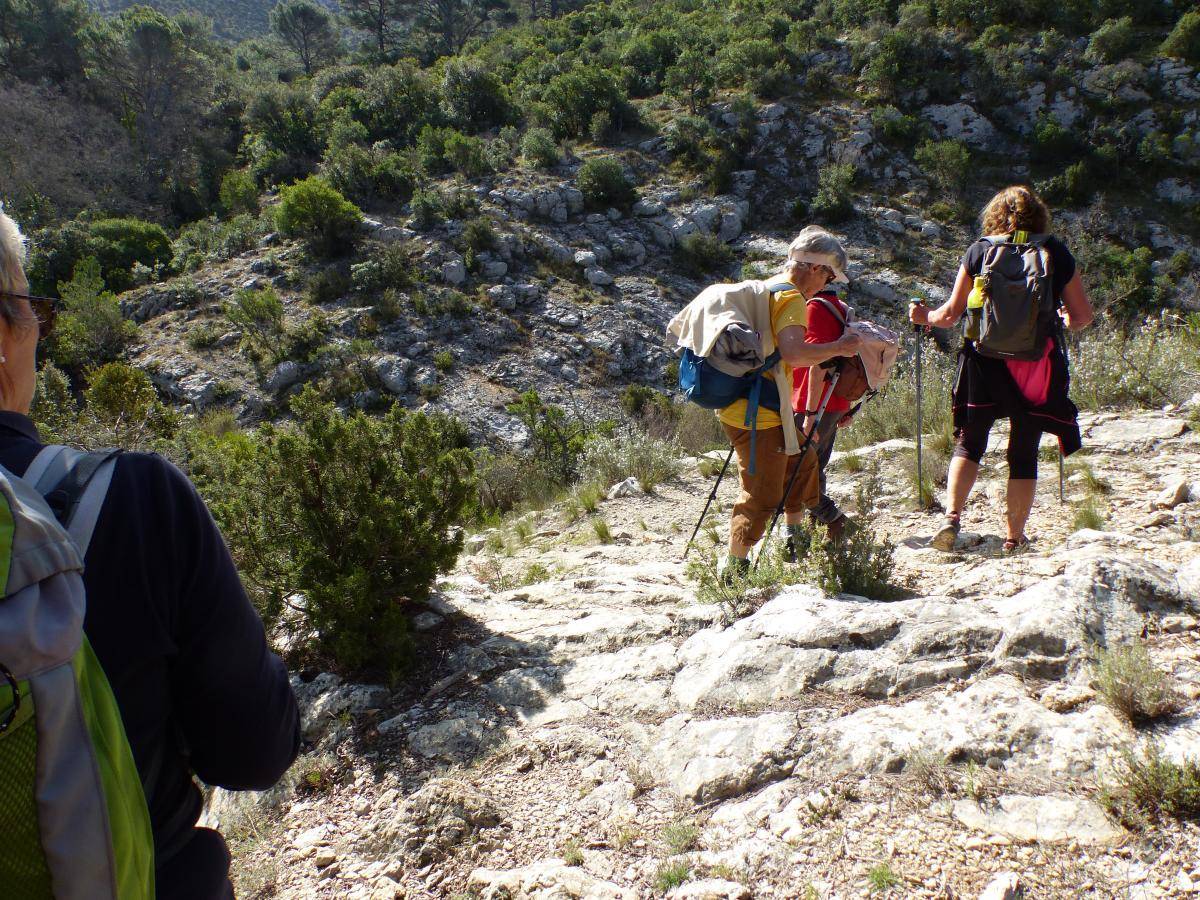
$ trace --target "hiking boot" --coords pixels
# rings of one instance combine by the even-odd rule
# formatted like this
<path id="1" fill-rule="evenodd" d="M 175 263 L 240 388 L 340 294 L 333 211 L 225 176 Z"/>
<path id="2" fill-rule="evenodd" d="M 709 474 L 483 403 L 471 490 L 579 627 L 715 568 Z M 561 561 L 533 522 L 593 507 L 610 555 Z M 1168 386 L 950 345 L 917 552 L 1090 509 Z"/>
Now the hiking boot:
<path id="1" fill-rule="evenodd" d="M 736 582 L 745 580 L 750 570 L 750 560 L 730 556 L 720 574 L 720 579 L 723 586 L 728 587 L 734 586 Z"/>
<path id="2" fill-rule="evenodd" d="M 1012 555 L 1028 548 L 1030 544 L 1030 540 L 1023 535 L 1018 539 L 1006 539 L 1002 546 L 1002 553 L 1005 555 Z"/>
<path id="3" fill-rule="evenodd" d="M 785 560 L 790 563 L 797 563 L 800 557 L 807 552 L 809 544 L 809 535 L 804 526 L 788 524 L 787 528 L 788 536 L 785 541 L 783 551 Z"/>
<path id="4" fill-rule="evenodd" d="M 932 547 L 944 552 L 949 552 L 953 550 L 959 533 L 961 529 L 960 518 L 949 514 L 946 518 L 944 526 L 935 534 L 930 543 Z"/>

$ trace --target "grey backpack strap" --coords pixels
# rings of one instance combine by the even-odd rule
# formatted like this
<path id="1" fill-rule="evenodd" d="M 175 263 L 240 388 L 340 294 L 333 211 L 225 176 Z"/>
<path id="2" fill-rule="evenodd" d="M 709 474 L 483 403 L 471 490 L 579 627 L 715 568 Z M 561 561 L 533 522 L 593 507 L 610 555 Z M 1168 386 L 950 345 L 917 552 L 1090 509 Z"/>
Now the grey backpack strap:
<path id="1" fill-rule="evenodd" d="M 116 458 L 122 451 L 115 449 L 103 450 L 89 453 L 65 448 L 57 459 L 66 461 L 66 471 L 50 490 L 39 488 L 51 509 L 77 546 L 81 556 L 85 556 L 107 494 L 115 468 Z"/>
<path id="2" fill-rule="evenodd" d="M 43 447 L 27 468 L 22 476 L 23 480 L 32 485 L 41 492 L 39 483 L 60 456 L 67 448 L 60 445 L 48 445 Z M 64 467 L 61 472 L 53 476 L 50 484 L 56 483 L 65 471 Z"/>

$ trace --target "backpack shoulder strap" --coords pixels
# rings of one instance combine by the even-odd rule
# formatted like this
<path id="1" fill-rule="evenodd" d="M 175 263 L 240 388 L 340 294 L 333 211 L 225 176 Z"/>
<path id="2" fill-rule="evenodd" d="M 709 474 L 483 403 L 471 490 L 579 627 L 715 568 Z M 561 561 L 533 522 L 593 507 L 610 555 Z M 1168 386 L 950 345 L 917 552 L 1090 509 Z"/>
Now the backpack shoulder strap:
<path id="1" fill-rule="evenodd" d="M 116 458 L 122 451 L 115 449 L 86 452 L 63 447 L 35 485 L 49 506 L 78 547 L 81 557 L 86 554 L 112 479 Z"/>
<path id="2" fill-rule="evenodd" d="M 25 481 L 37 488 L 39 483 L 50 467 L 54 465 L 55 461 L 67 448 L 60 445 L 45 445 L 31 462 L 21 477 Z M 55 475 L 55 481 L 62 475 Z"/>
<path id="3" fill-rule="evenodd" d="M 791 290 L 797 290 L 795 286 L 789 282 L 770 283 L 767 287 L 767 290 L 772 294 L 779 293 Z"/>

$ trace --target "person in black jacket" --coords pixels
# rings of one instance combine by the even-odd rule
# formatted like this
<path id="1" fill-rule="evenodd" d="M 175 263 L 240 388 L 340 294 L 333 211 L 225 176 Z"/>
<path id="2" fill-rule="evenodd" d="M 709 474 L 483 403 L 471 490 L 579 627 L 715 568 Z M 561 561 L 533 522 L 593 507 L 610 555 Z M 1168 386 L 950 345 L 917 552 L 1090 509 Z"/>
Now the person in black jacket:
<path id="1" fill-rule="evenodd" d="M 1014 552 L 1029 542 L 1024 529 L 1032 508 L 1036 488 L 1038 450 L 1043 432 L 1055 435 L 1065 456 L 1081 446 L 1076 407 L 1069 398 L 1069 375 L 1060 329 L 1049 335 L 1040 359 L 1030 362 L 1016 362 L 988 357 L 976 351 L 972 338 L 964 338 L 952 395 L 956 443 L 948 474 L 946 521 L 930 542 L 937 550 L 952 551 L 961 526 L 961 515 L 976 478 L 992 425 L 997 419 L 1008 418 L 1011 426 L 1006 456 L 1010 475 L 1007 487 L 1005 552 Z M 983 237 L 972 244 L 964 255 L 950 299 L 933 311 L 918 303 L 909 305 L 910 320 L 918 325 L 952 328 L 965 313 L 974 282 L 980 274 L 989 237 L 1004 238 L 1020 231 L 1033 235 L 1049 234 L 1051 214 L 1041 198 L 1030 188 L 1018 185 L 1006 188 L 995 195 L 983 210 L 981 221 Z M 1050 287 L 1063 328 L 1073 331 L 1087 327 L 1095 317 L 1074 258 L 1062 241 L 1050 236 L 1044 244 L 1050 259 Z"/>
<path id="2" fill-rule="evenodd" d="M 172 464 L 155 454 L 121 453 L 85 561 L 86 633 L 114 691 L 146 796 L 155 840 L 157 897 L 167 900 L 209 900 L 234 896 L 228 876 L 230 855 L 218 832 L 197 827 L 203 800 L 193 775 L 208 784 L 235 790 L 262 790 L 273 786 L 296 758 L 300 741 L 298 708 L 283 663 L 267 646 L 262 622 L 246 596 L 222 536 L 194 486 Z M 31 297 L 23 270 L 25 243 L 16 224 L 0 211 L 0 465 L 21 476 L 43 445 L 28 415 L 34 394 L 37 343 L 53 326 L 55 302 Z"/>

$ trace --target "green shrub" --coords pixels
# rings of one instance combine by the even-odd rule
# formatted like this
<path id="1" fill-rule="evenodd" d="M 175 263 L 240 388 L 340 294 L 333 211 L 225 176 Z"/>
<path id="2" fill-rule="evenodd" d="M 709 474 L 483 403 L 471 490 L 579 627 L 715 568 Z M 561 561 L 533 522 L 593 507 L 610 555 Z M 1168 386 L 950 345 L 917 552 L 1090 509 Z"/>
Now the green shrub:
<path id="1" fill-rule="evenodd" d="M 1092 180 L 1086 160 L 1081 160 L 1069 166 L 1062 174 L 1036 183 L 1036 190 L 1048 203 L 1073 207 L 1086 205 L 1090 200 L 1093 189 Z"/>
<path id="2" fill-rule="evenodd" d="M 972 168 L 970 152 L 966 145 L 959 141 L 946 140 L 942 141 L 926 141 L 919 145 L 914 154 L 914 159 L 937 186 L 946 191 L 957 194 L 964 188 L 970 175 Z"/>
<path id="3" fill-rule="evenodd" d="M 411 248 L 404 243 L 394 243 L 383 246 L 362 262 L 352 265 L 350 269 L 350 283 L 355 291 L 368 294 L 379 294 L 389 289 L 403 289 L 411 287 L 417 283 L 418 276 L 411 255 Z M 339 297 L 346 292 L 344 288 L 336 295 Z"/>
<path id="4" fill-rule="evenodd" d="M 355 242 L 362 219 L 362 212 L 320 177 L 312 176 L 280 190 L 280 203 L 276 211 L 276 224 L 285 235 L 303 238 L 315 252 L 327 256 L 336 256 L 351 249 Z"/>
<path id="5" fill-rule="evenodd" d="M 47 344 L 48 355 L 57 365 L 74 372 L 111 362 L 119 358 L 137 336 L 137 326 L 123 317 L 119 302 L 113 294 L 104 290 L 104 282 L 100 275 L 100 265 L 93 257 L 79 262 L 71 282 L 60 282 L 58 289 L 63 301 L 63 311 L 58 318 L 56 327 Z"/>
<path id="6" fill-rule="evenodd" d="M 702 232 L 695 232 L 680 239 L 673 252 L 674 263 L 687 273 L 695 277 L 711 272 L 723 270 L 733 262 L 735 255 L 731 248 L 716 236 Z"/>
<path id="7" fill-rule="evenodd" d="M 657 890 L 664 894 L 674 888 L 685 884 L 691 876 L 691 870 L 686 858 L 665 863 L 656 871 L 654 883 Z"/>
<path id="8" fill-rule="evenodd" d="M 1084 55 L 1087 60 L 1094 63 L 1112 63 L 1128 55 L 1134 48 L 1137 42 L 1137 36 L 1134 30 L 1132 19 L 1128 16 L 1118 19 L 1108 19 L 1091 35 Z"/>
<path id="9" fill-rule="evenodd" d="M 191 325 L 186 334 L 186 343 L 192 350 L 201 350 L 213 347 L 222 335 L 221 329 L 210 321 Z"/>
<path id="10" fill-rule="evenodd" d="M 608 207 L 627 208 L 637 199 L 637 193 L 634 185 L 626 176 L 624 169 L 619 161 L 610 157 L 594 157 L 584 162 L 576 175 L 576 183 L 590 209 L 603 209 Z"/>
<path id="11" fill-rule="evenodd" d="M 1155 665 L 1145 644 L 1138 639 L 1130 643 L 1098 650 L 1095 668 L 1096 689 L 1107 705 L 1135 726 L 1178 713 L 1184 704 L 1184 699 L 1176 689 L 1172 678 Z"/>
<path id="12" fill-rule="evenodd" d="M 1182 15 L 1159 49 L 1159 53 L 1164 56 L 1179 58 L 1193 65 L 1200 64 L 1200 10 L 1191 10 Z"/>
<path id="13" fill-rule="evenodd" d="M 831 164 L 821 169 L 818 176 L 818 190 L 808 210 L 816 220 L 831 224 L 844 221 L 853 215 L 852 193 L 851 189 L 856 176 L 855 166 L 849 164 Z"/>
<path id="14" fill-rule="evenodd" d="M 581 477 L 603 488 L 609 487 L 630 477 L 636 477 L 646 491 L 652 491 L 660 484 L 677 476 L 679 472 L 678 459 L 680 451 L 671 444 L 650 437 L 638 427 L 630 427 L 610 436 L 597 436 L 588 442 L 579 465 Z"/>
<path id="15" fill-rule="evenodd" d="M 448 350 L 444 350 L 435 354 L 433 358 L 434 367 L 440 372 L 445 373 L 449 373 L 454 367 L 455 359 L 453 353 Z"/>
<path id="16" fill-rule="evenodd" d="M 1033 157 L 1040 161 L 1054 162 L 1076 157 L 1080 149 L 1079 140 L 1074 130 L 1066 128 L 1050 117 L 1042 117 L 1034 128 L 1032 152 Z"/>
<path id="17" fill-rule="evenodd" d="M 894 595 L 896 589 L 891 580 L 894 568 L 895 544 L 876 535 L 871 516 L 871 497 L 878 485 L 878 479 L 869 477 L 860 480 L 856 500 L 860 516 L 855 520 L 856 527 L 849 536 L 838 542 L 831 541 L 824 527 L 813 527 L 804 566 L 809 576 L 818 587 L 827 594 L 847 593 L 874 599 L 883 599 Z"/>
<path id="18" fill-rule="evenodd" d="M 541 99 L 546 122 L 557 139 L 578 139 L 586 136 L 593 119 L 600 112 L 608 112 L 612 124 L 620 126 L 629 118 L 628 101 L 616 77 L 610 72 L 596 66 L 582 65 L 552 78 L 543 91 Z"/>
<path id="19" fill-rule="evenodd" d="M 43 229 L 33 236 L 34 251 L 30 258 L 29 275 L 32 292 L 41 294 L 52 293 L 59 282 L 69 281 L 81 261 L 93 257 L 99 264 L 99 271 L 105 285 L 115 293 L 127 290 L 134 285 L 132 270 L 137 263 L 151 270 L 170 263 L 174 254 L 170 239 L 160 226 L 134 218 L 111 218 L 85 222 L 68 222 L 52 228 Z"/>
<path id="20" fill-rule="evenodd" d="M 284 359 L 286 333 L 282 301 L 273 288 L 257 290 L 244 288 L 237 291 L 232 301 L 225 305 L 224 311 L 231 324 L 242 331 L 241 347 L 259 364 L 273 364 Z"/>
<path id="21" fill-rule="evenodd" d="M 479 132 L 504 124 L 510 120 L 512 112 L 508 94 L 501 80 L 480 61 L 469 59 L 456 59 L 446 64 L 441 85 L 442 107 L 449 120 L 457 127 Z"/>
<path id="22" fill-rule="evenodd" d="M 78 411 L 69 380 L 62 370 L 51 362 L 45 362 L 37 372 L 35 392 L 30 415 L 38 427 L 43 439 L 49 441 L 62 434 L 68 423 L 77 417 Z"/>
<path id="23" fill-rule="evenodd" d="M 429 230 L 441 222 L 444 211 L 444 202 L 442 196 L 434 189 L 417 189 L 413 195 L 410 206 L 411 220 L 412 227 L 421 231 Z"/>
<path id="24" fill-rule="evenodd" d="M 110 362 L 93 371 L 89 377 L 89 384 L 84 396 L 88 409 L 102 422 L 109 425 L 120 423 L 139 423 L 146 420 L 157 401 L 157 395 L 149 376 L 143 371 L 119 362 Z"/>
<path id="25" fill-rule="evenodd" d="M 214 218 L 202 219 L 188 224 L 182 227 L 174 243 L 174 256 L 172 264 L 178 271 L 192 271 L 199 268 L 207 262 L 225 260 L 254 248 L 263 231 L 259 220 L 244 212 L 224 222 Z"/>
<path id="26" fill-rule="evenodd" d="M 752 613 L 761 605 L 767 602 L 786 587 L 804 581 L 805 574 L 801 568 L 784 562 L 779 554 L 769 550 L 761 555 L 754 566 L 743 575 L 728 574 L 721 570 L 720 563 L 725 557 L 725 549 L 715 547 L 720 541 L 714 526 L 718 513 L 710 509 L 687 567 L 687 577 L 695 583 L 697 602 L 718 605 L 727 620 L 736 620 Z M 711 545 L 706 548 L 702 545 L 705 540 Z"/>
<path id="27" fill-rule="evenodd" d="M 416 185 L 417 177 L 406 157 L 396 153 L 351 144 L 327 154 L 323 166 L 323 174 L 332 187 L 355 202 L 370 204 L 381 202 L 405 202 L 411 197 Z"/>
<path id="28" fill-rule="evenodd" d="M 545 128 L 535 127 L 529 129 L 522 137 L 520 143 L 520 152 L 523 160 L 528 164 L 540 169 L 549 169 L 557 165 L 561 158 L 561 151 L 551 132 Z"/>
<path id="29" fill-rule="evenodd" d="M 872 123 L 887 143 L 900 147 L 912 147 L 925 131 L 925 126 L 919 118 L 905 114 L 893 106 L 874 107 L 871 114 Z"/>
<path id="30" fill-rule="evenodd" d="M 225 215 L 230 217 L 242 214 L 254 215 L 258 212 L 259 205 L 257 184 L 252 173 L 245 169 L 231 169 L 223 175 L 219 190 L 219 203 Z"/>
<path id="31" fill-rule="evenodd" d="M 556 484 L 565 487 L 575 479 L 581 458 L 590 438 L 609 429 L 608 424 L 589 421 L 582 416 L 543 402 L 535 389 L 522 393 L 517 403 L 508 406 L 508 410 L 522 422 L 530 436 L 529 443 L 530 452 L 534 460 Z"/>
<path id="32" fill-rule="evenodd" d="M 256 435 L 231 435 L 201 444 L 193 473 L 229 543 L 247 588 L 265 620 L 295 634 L 297 655 L 311 650 L 347 673 L 396 676 L 411 664 L 415 649 L 407 628 L 406 609 L 427 599 L 434 579 L 453 565 L 463 541 L 458 526 L 472 509 L 474 486 L 473 467 L 464 429 L 451 419 L 408 412 L 396 405 L 381 419 L 356 412 L 346 416 L 309 389 L 291 404 L 293 423 L 266 426 Z"/>
<path id="33" fill-rule="evenodd" d="M 1200 759 L 1188 756 L 1178 763 L 1164 755 L 1160 747 L 1152 741 L 1139 750 L 1126 748 L 1100 788 L 1098 799 L 1112 817 L 1129 828 L 1141 829 L 1165 818 L 1200 820 Z"/>
<path id="34" fill-rule="evenodd" d="M 1081 503 L 1076 506 L 1072 524 L 1073 530 L 1104 530 L 1105 518 L 1099 509 L 1094 498 L 1089 496 Z"/>

